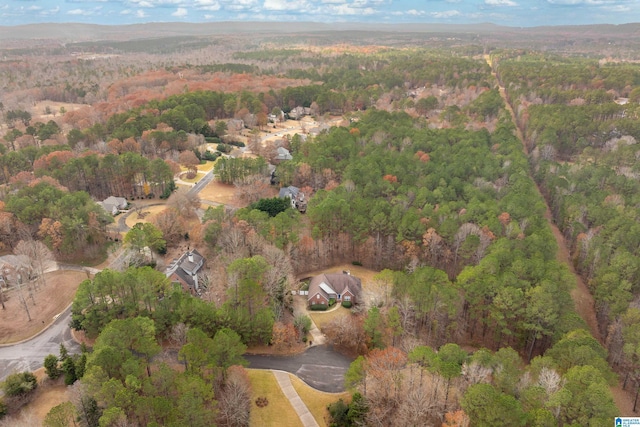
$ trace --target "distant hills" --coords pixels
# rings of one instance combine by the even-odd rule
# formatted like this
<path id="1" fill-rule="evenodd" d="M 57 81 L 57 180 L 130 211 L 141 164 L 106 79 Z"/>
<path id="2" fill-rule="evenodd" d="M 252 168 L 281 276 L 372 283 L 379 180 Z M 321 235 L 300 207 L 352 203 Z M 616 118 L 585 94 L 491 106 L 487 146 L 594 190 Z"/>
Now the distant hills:
<path id="1" fill-rule="evenodd" d="M 308 22 L 232 22 L 186 23 L 168 22 L 170 23 L 152 23 L 116 26 L 74 23 L 52 23 L 11 26 L 0 26 L 0 40 L 56 40 L 64 43 L 103 40 L 126 40 L 180 36 L 200 36 L 234 34 L 255 34 L 320 33 L 354 31 L 361 32 L 392 33 L 437 33 L 474 34 L 492 39 L 496 35 L 508 35 L 541 38 L 560 37 L 581 39 L 595 37 L 628 38 L 640 38 L 640 23 L 617 25 L 556 26 L 542 27 L 526 27 L 522 28 L 499 26 L 491 23 L 461 25 L 437 24 L 387 24 L 347 23 L 331 24 Z"/>

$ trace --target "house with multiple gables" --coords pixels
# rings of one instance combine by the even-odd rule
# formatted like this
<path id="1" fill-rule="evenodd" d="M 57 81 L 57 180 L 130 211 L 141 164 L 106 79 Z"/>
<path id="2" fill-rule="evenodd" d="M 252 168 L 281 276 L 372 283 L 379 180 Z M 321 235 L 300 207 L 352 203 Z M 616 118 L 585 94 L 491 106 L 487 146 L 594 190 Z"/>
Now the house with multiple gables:
<path id="1" fill-rule="evenodd" d="M 293 158 L 290 152 L 286 148 L 282 147 L 278 147 L 276 150 L 276 155 L 274 160 L 280 162 L 290 160 L 294 159 Z"/>
<path id="2" fill-rule="evenodd" d="M 101 202 L 96 203 L 101 206 L 105 211 L 112 215 L 118 214 L 121 210 L 125 210 L 129 204 L 124 197 L 118 197 L 111 196 Z"/>
<path id="3" fill-rule="evenodd" d="M 362 284 L 360 279 L 351 275 L 347 270 L 342 273 L 326 273 L 313 277 L 309 285 L 308 302 L 309 305 L 329 305 L 329 301 L 332 299 L 339 303 L 343 301 L 347 301 L 353 304 L 358 303 L 362 293 Z"/>
<path id="4" fill-rule="evenodd" d="M 301 192 L 299 188 L 294 186 L 290 186 L 288 187 L 284 187 L 280 189 L 279 194 L 279 198 L 289 198 L 291 202 L 292 208 L 297 210 L 302 213 L 306 212 L 307 204 L 308 202 L 303 192 Z M 275 176 L 272 173 L 272 182 Z"/>
<path id="5" fill-rule="evenodd" d="M 193 295 L 200 295 L 203 287 L 203 281 L 202 272 L 205 262 L 204 258 L 197 250 L 193 249 L 184 253 L 181 257 L 173 260 L 165 270 L 165 275 L 169 278 L 172 283 L 179 283 L 185 292 L 189 292 Z"/>

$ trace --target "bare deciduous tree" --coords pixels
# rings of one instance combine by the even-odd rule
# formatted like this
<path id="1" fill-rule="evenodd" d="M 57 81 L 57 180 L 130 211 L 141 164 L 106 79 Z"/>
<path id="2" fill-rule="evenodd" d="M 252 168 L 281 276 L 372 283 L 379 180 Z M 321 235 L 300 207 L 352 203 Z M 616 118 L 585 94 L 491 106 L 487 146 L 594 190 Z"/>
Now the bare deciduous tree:
<path id="1" fill-rule="evenodd" d="M 198 195 L 190 192 L 187 189 L 181 188 L 170 196 L 167 202 L 169 207 L 175 209 L 182 218 L 187 219 L 196 218 L 196 210 L 200 208 L 201 201 Z"/>
<path id="2" fill-rule="evenodd" d="M 260 175 L 249 175 L 249 176 L 233 181 L 237 189 L 236 194 L 236 198 L 240 201 L 248 204 L 253 203 L 269 195 L 270 187 L 269 177 Z"/>
<path id="3" fill-rule="evenodd" d="M 12 416 L 7 417 L 0 420 L 0 427 L 31 427 L 40 425 L 38 418 L 33 411 L 21 411 L 19 414 Z"/>
<path id="4" fill-rule="evenodd" d="M 180 322 L 173 326 L 170 333 L 169 338 L 170 342 L 175 346 L 179 348 L 183 346 L 186 342 L 187 338 L 187 333 L 189 328 L 185 323 Z"/>
<path id="5" fill-rule="evenodd" d="M 36 275 L 36 280 L 33 282 L 36 287 L 42 287 L 46 286 L 45 272 L 55 267 L 55 262 L 53 254 L 44 243 L 31 239 L 19 241 L 14 249 L 14 255 L 23 255 L 27 264 L 26 267 L 32 275 Z"/>
<path id="6" fill-rule="evenodd" d="M 240 366 L 232 366 L 227 371 L 227 377 L 222 391 L 218 399 L 218 403 L 219 415 L 223 425 L 234 427 L 245 427 L 249 425 L 251 405 L 250 388 L 250 383 L 245 369 Z"/>

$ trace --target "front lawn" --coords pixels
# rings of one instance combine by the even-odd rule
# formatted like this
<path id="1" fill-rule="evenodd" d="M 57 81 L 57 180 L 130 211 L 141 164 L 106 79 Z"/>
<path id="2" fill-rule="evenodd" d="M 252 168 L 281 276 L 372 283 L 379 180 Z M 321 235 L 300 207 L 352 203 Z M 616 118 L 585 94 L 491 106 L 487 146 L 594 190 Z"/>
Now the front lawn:
<path id="1" fill-rule="evenodd" d="M 261 427 L 302 427 L 302 424 L 296 412 L 282 391 L 275 377 L 271 371 L 263 370 L 247 369 L 251 384 L 252 390 L 251 394 L 252 404 L 251 409 L 250 426 Z M 269 403 L 263 407 L 258 407 L 255 400 L 259 397 L 266 397 Z"/>
<path id="2" fill-rule="evenodd" d="M 328 417 L 327 405 L 328 405 L 337 401 L 341 398 L 346 402 L 350 402 L 351 398 L 350 394 L 346 392 L 340 393 L 329 393 L 316 390 L 305 383 L 293 374 L 289 374 L 293 386 L 300 397 L 316 420 L 320 427 L 327 427 L 328 424 L 325 418 Z"/>
<path id="3" fill-rule="evenodd" d="M 340 306 L 334 310 L 332 306 L 332 308 L 327 311 L 308 311 L 308 314 L 312 319 L 318 328 L 321 330 L 324 328 L 335 319 L 340 317 L 347 316 L 351 316 L 350 309 Z"/>

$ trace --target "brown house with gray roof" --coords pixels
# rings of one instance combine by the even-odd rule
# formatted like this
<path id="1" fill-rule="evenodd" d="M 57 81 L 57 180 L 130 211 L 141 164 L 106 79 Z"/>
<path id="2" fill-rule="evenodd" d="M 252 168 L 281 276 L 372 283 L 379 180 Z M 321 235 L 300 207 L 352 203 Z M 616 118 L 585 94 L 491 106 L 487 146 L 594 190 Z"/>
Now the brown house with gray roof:
<path id="1" fill-rule="evenodd" d="M 338 303 L 346 301 L 357 304 L 362 292 L 362 287 L 361 280 L 347 272 L 341 273 L 329 273 L 323 274 L 313 277 L 309 285 L 308 304 L 313 305 L 319 304 L 322 305 L 329 305 L 329 300 L 333 299 Z"/>
<path id="2" fill-rule="evenodd" d="M 170 279 L 172 283 L 179 283 L 184 290 L 194 295 L 200 295 L 202 290 L 202 284 L 201 271 L 204 266 L 205 258 L 195 249 L 184 253 L 180 258 L 172 261 L 165 271 L 165 275 Z"/>

